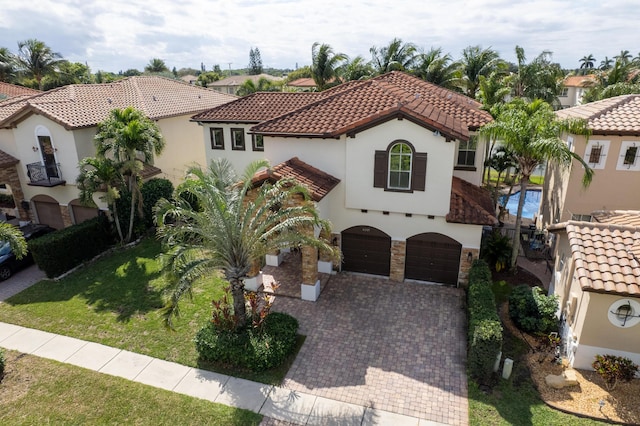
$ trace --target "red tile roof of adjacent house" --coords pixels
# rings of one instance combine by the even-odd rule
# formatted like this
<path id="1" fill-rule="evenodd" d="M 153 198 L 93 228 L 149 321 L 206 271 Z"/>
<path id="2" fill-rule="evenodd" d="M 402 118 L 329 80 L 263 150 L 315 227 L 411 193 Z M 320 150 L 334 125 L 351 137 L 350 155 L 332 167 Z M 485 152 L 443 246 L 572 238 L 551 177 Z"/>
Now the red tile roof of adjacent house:
<path id="1" fill-rule="evenodd" d="M 305 88 L 312 88 L 316 87 L 316 84 L 313 78 L 300 78 L 287 83 L 287 86 Z"/>
<path id="2" fill-rule="evenodd" d="M 3 169 L 16 164 L 20 161 L 11 155 L 1 150 L 0 151 L 0 169 Z"/>
<path id="3" fill-rule="evenodd" d="M 591 213 L 592 218 L 597 222 L 602 223 L 606 223 L 625 226 L 631 226 L 640 228 L 640 211 L 630 210 L 615 210 L 611 211 L 595 211 Z"/>
<path id="4" fill-rule="evenodd" d="M 587 75 L 579 76 L 569 76 L 564 79 L 563 84 L 566 87 L 588 87 L 596 82 L 596 76 L 591 74 Z"/>
<path id="5" fill-rule="evenodd" d="M 154 120 L 196 113 L 238 98 L 234 96 L 223 94 L 213 90 L 187 84 L 181 81 L 155 76 L 135 76 L 110 83 L 100 84 L 77 84 L 65 86 L 15 101 L 10 100 L 0 103 L 0 127 L 9 127 L 31 113 L 43 115 L 69 129 L 91 127 L 104 120 L 112 109 L 132 106 L 144 112 L 150 119 Z"/>
<path id="6" fill-rule="evenodd" d="M 579 281 L 582 290 L 640 298 L 640 227 L 615 224 L 615 214 L 607 219 L 610 223 L 584 222 L 570 221 L 549 226 L 548 230 L 554 232 L 562 231 L 566 232 L 575 266 L 575 275 Z M 628 220 L 622 215 L 622 223 Z"/>
<path id="7" fill-rule="evenodd" d="M 431 129 L 437 130 L 450 139 L 468 139 L 470 129 L 474 129 L 490 121 L 491 117 L 487 112 L 480 110 L 480 104 L 466 97 L 399 72 L 393 72 L 365 81 L 351 82 L 345 86 L 341 85 L 324 92 L 325 97 L 318 101 L 284 115 L 254 126 L 251 130 L 267 135 L 335 138 L 345 134 L 354 134 L 384 121 L 396 118 L 405 118 Z"/>
<path id="8" fill-rule="evenodd" d="M 317 202 L 326 196 L 340 181 L 340 180 L 294 157 L 269 169 L 262 170 L 254 175 L 252 181 L 254 185 L 258 185 L 268 180 L 274 182 L 284 178 L 290 178 L 294 179 L 300 184 L 308 188 L 311 198 Z"/>
<path id="9" fill-rule="evenodd" d="M 623 95 L 556 111 L 557 116 L 561 118 L 578 118 L 586 120 L 593 134 L 606 135 L 610 134 L 615 135 L 627 135 L 640 136 L 640 94 L 632 94 L 628 95 Z"/>
<path id="10" fill-rule="evenodd" d="M 498 221 L 495 215 L 495 209 L 490 195 L 488 191 L 459 178 L 453 176 L 450 203 L 450 211 L 446 217 L 446 221 L 452 223 L 456 223 L 480 225 L 496 225 Z"/>
<path id="11" fill-rule="evenodd" d="M 0 99 L 3 94 L 7 98 L 13 98 L 17 96 L 21 96 L 26 95 L 28 96 L 37 94 L 42 92 L 38 90 L 33 89 L 4 82 L 0 82 Z"/>

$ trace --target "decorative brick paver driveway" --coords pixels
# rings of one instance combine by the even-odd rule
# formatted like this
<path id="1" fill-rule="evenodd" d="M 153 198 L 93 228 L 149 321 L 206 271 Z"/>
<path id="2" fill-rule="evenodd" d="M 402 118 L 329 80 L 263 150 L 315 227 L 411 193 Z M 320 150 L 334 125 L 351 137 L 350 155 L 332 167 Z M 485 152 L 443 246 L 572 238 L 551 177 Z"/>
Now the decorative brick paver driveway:
<path id="1" fill-rule="evenodd" d="M 442 423 L 460 425 L 468 424 L 467 382 L 465 372 L 466 349 L 464 325 L 463 291 L 455 288 L 413 283 L 396 283 L 380 278 L 343 273 L 331 277 L 317 302 L 306 302 L 294 298 L 278 297 L 273 309 L 293 314 L 300 322 L 300 333 L 308 336 L 285 380 L 284 387 L 332 399 L 359 404 Z"/>

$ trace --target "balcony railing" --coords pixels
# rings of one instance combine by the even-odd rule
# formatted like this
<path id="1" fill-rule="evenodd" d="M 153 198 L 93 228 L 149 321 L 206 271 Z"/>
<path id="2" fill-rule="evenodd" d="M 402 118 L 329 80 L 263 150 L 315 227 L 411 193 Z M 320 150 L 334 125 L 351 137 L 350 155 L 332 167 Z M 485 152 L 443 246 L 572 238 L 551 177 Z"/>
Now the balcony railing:
<path id="1" fill-rule="evenodd" d="M 51 187 L 59 185 L 64 185 L 67 183 L 62 178 L 62 174 L 60 168 L 60 164 L 42 165 L 40 162 L 36 163 L 27 164 L 27 175 L 30 180 L 29 185 Z"/>

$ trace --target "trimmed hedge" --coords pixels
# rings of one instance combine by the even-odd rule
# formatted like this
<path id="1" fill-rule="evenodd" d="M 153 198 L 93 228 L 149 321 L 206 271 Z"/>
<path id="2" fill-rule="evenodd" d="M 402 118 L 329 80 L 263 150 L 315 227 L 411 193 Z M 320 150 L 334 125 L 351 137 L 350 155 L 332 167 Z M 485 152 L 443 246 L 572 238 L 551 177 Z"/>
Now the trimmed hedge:
<path id="1" fill-rule="evenodd" d="M 471 376 L 478 380 L 485 382 L 491 378 L 495 361 L 502 348 L 502 326 L 498 315 L 494 296 L 491 287 L 491 274 L 489 268 L 485 262 L 476 260 L 473 264 L 469 274 L 470 278 L 467 301 L 469 313 L 468 342 L 468 368 Z"/>
<path id="2" fill-rule="evenodd" d="M 295 348 L 298 322 L 294 317 L 283 313 L 273 312 L 266 318 L 261 330 L 254 329 L 250 326 L 245 329 L 237 331 L 218 331 L 212 323 L 199 330 L 194 339 L 197 350 L 202 360 L 227 364 L 255 371 L 261 371 L 281 365 Z"/>
<path id="3" fill-rule="evenodd" d="M 38 267 L 46 273 L 47 277 L 52 278 L 65 272 L 103 252 L 114 243 L 108 220 L 103 214 L 95 218 L 73 226 L 59 230 L 28 242 L 28 249 Z"/>

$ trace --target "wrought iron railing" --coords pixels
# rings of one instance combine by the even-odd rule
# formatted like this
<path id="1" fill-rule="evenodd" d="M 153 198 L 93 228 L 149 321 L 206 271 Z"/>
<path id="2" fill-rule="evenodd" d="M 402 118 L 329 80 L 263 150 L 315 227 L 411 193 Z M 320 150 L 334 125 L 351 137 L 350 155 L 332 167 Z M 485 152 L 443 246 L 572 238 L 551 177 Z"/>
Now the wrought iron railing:
<path id="1" fill-rule="evenodd" d="M 59 163 L 47 165 L 39 163 L 35 163 L 27 164 L 27 176 L 29 177 L 31 185 L 51 186 L 60 185 L 66 183 L 63 179 Z"/>

